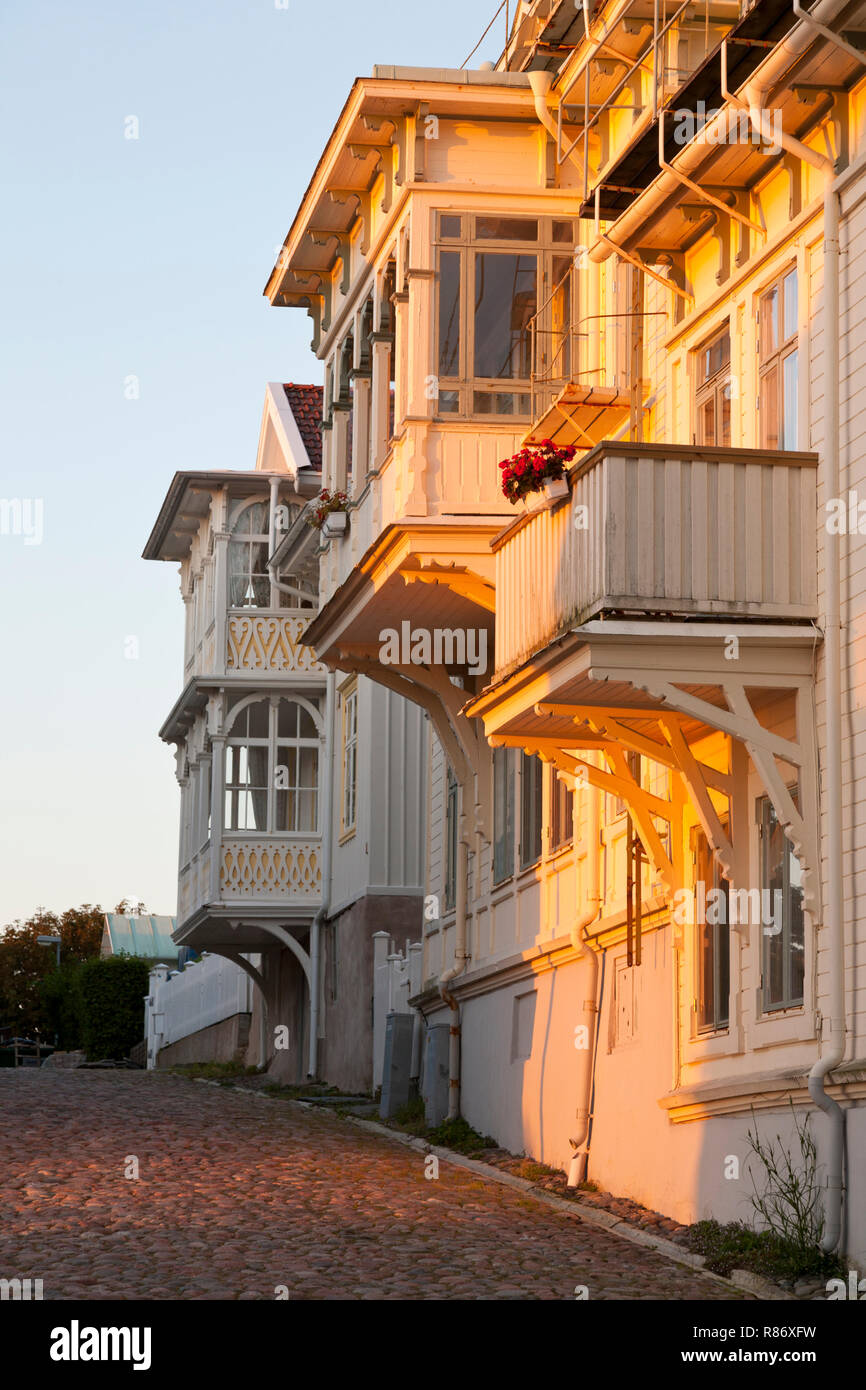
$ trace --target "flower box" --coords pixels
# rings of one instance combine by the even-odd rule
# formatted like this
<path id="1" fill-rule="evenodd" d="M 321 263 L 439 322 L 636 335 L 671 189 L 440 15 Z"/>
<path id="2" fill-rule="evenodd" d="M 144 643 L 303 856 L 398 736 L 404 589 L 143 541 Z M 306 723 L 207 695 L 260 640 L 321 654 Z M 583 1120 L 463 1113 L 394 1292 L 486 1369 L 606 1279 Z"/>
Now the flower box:
<path id="1" fill-rule="evenodd" d="M 569 487 L 565 471 L 577 452 L 574 446 L 559 447 L 547 438 L 536 445 L 526 446 L 510 458 L 500 462 L 499 467 L 502 472 L 502 491 L 512 504 L 525 500 L 530 494 L 542 494 L 550 498 L 560 498 L 568 495 Z"/>
<path id="2" fill-rule="evenodd" d="M 328 538 L 345 535 L 347 528 L 348 516 L 346 512 L 342 511 L 336 511 L 327 515 L 322 526 L 322 534 Z"/>
<path id="3" fill-rule="evenodd" d="M 550 500 L 557 500 L 565 497 L 569 495 L 569 484 L 567 478 L 563 477 L 561 478 L 549 478 L 544 481 L 543 488 L 546 497 Z"/>

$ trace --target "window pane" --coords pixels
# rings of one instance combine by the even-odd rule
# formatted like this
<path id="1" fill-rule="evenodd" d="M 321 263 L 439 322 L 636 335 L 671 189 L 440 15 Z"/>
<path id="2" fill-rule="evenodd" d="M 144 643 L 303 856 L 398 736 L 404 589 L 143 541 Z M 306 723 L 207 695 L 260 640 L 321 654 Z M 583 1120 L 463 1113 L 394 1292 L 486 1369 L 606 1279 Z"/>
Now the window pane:
<path id="1" fill-rule="evenodd" d="M 542 787 L 543 765 L 537 757 L 523 753 L 521 771 L 521 840 L 520 851 L 521 867 L 526 867 L 536 862 L 541 857 L 542 825 Z"/>
<path id="2" fill-rule="evenodd" d="M 572 244 L 574 240 L 574 224 L 571 220 L 566 221 L 554 220 L 552 227 L 552 239 L 555 244 L 562 243 L 567 243 Z"/>
<path id="3" fill-rule="evenodd" d="M 797 273 L 795 269 L 785 277 L 783 283 L 784 319 L 783 332 L 785 341 L 794 336 L 798 330 L 798 292 Z"/>
<path id="4" fill-rule="evenodd" d="M 772 806 L 769 802 L 765 802 L 763 835 L 764 849 L 764 863 L 763 888 L 769 891 L 773 915 L 778 901 L 782 901 L 784 913 L 784 878 L 785 838 Z M 765 943 L 764 986 L 765 1007 L 779 1006 L 785 1002 L 785 963 L 784 958 L 785 928 L 772 934 L 764 929 L 767 924 L 762 922 L 762 931 Z M 781 895 L 778 900 L 775 896 L 776 892 Z"/>
<path id="5" fill-rule="evenodd" d="M 473 392 L 473 412 L 478 415 L 494 415 L 523 416 L 528 417 L 531 411 L 531 402 L 529 393 L 493 392 Z"/>
<path id="6" fill-rule="evenodd" d="M 516 218 L 480 216 L 476 218 L 476 239 L 491 239 L 513 241 L 528 241 L 533 242 L 538 239 L 538 219 L 528 218 Z"/>
<path id="7" fill-rule="evenodd" d="M 493 758 L 494 798 L 494 853 L 493 882 L 498 883 L 513 874 L 514 844 L 514 765 L 512 752 L 505 748 L 495 748 Z"/>
<path id="8" fill-rule="evenodd" d="M 779 288 L 775 286 L 761 298 L 759 308 L 760 332 L 760 356 L 765 359 L 777 350 L 780 341 L 779 334 Z"/>
<path id="9" fill-rule="evenodd" d="M 720 391 L 720 425 L 719 436 L 714 442 L 723 447 L 730 447 L 731 441 L 731 385 L 727 382 Z"/>
<path id="10" fill-rule="evenodd" d="M 786 449 L 796 449 L 798 445 L 798 351 L 794 350 L 785 357 L 782 364 L 783 398 L 783 414 L 782 447 Z"/>
<path id="11" fill-rule="evenodd" d="M 475 253 L 475 349 L 474 376 L 484 378 L 528 378 L 530 373 L 530 343 L 529 322 L 536 309 L 537 256 L 494 253 Z"/>
<path id="12" fill-rule="evenodd" d="M 698 358 L 698 385 L 704 384 L 724 368 L 730 364 L 730 333 L 726 330 L 699 351 Z"/>
<path id="13" fill-rule="evenodd" d="M 439 414 L 444 414 L 459 413 L 459 392 L 454 390 L 444 391 L 440 390 L 437 400 L 437 410 Z"/>
<path id="14" fill-rule="evenodd" d="M 462 235 L 462 220 L 461 216 L 441 214 L 439 221 L 439 230 L 441 239 L 460 238 Z"/>
<path id="15" fill-rule="evenodd" d="M 704 403 L 701 410 L 700 420 L 701 424 L 700 431 L 700 442 L 704 445 L 711 445 L 716 443 L 715 430 L 715 396 L 710 396 Z"/>
<path id="16" fill-rule="evenodd" d="M 460 376 L 460 253 L 450 251 L 440 253 L 439 294 L 439 375 L 447 377 Z"/>
<path id="17" fill-rule="evenodd" d="M 780 446 L 778 368 L 775 364 L 761 379 L 760 398 L 761 430 L 763 447 L 777 450 Z"/>

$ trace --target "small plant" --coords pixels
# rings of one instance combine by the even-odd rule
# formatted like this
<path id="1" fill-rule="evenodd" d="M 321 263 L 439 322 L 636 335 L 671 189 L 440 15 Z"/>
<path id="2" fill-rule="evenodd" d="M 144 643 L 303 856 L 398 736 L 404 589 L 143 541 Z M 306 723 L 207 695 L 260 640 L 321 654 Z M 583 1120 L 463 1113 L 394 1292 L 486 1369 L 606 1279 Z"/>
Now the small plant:
<path id="1" fill-rule="evenodd" d="M 348 508 L 348 495 L 341 490 L 333 493 L 324 488 L 307 515 L 307 523 L 316 530 L 321 530 L 328 515 L 335 512 L 346 512 Z"/>
<path id="2" fill-rule="evenodd" d="M 761 1139 L 753 1111 L 754 1128 L 747 1131 L 747 1140 L 750 1150 L 763 1169 L 763 1177 L 759 1186 L 751 1166 L 749 1171 L 753 1189 L 751 1201 L 754 1210 L 768 1230 L 795 1249 L 804 1253 L 814 1251 L 820 1244 L 823 1233 L 824 1220 L 817 1174 L 817 1148 L 809 1128 L 809 1115 L 805 1116 L 801 1123 L 790 1100 L 791 1112 L 800 1156 L 796 1157 L 783 1144 L 780 1135 L 768 1142 Z"/>
<path id="3" fill-rule="evenodd" d="M 514 455 L 500 463 L 502 491 L 512 505 L 530 493 L 540 491 L 547 480 L 560 480 L 564 478 L 567 465 L 575 458 L 576 450 L 573 446 L 559 447 L 547 438 L 536 446 L 527 446 Z"/>

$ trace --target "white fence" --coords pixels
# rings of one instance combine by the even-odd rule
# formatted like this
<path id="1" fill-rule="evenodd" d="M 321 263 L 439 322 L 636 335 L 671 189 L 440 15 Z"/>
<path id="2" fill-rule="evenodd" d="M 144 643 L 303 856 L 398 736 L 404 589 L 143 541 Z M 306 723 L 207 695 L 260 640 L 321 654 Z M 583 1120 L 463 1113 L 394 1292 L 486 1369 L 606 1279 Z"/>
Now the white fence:
<path id="1" fill-rule="evenodd" d="M 416 1013 L 407 1001 L 421 991 L 422 943 L 412 943 L 407 946 L 405 954 L 393 951 L 391 936 L 386 932 L 376 932 L 374 936 L 373 1083 L 374 1090 L 382 1085 L 384 1065 L 386 1022 L 388 1013 Z"/>
<path id="2" fill-rule="evenodd" d="M 249 976 L 234 963 L 219 955 L 205 953 L 200 961 L 188 964 L 182 972 L 172 971 L 163 964 L 150 971 L 149 993 L 145 1001 L 145 1035 L 147 1042 L 147 1068 L 154 1068 L 161 1048 L 239 1013 L 251 1013 L 253 984 Z M 251 957 L 251 964 L 257 964 L 257 957 Z"/>

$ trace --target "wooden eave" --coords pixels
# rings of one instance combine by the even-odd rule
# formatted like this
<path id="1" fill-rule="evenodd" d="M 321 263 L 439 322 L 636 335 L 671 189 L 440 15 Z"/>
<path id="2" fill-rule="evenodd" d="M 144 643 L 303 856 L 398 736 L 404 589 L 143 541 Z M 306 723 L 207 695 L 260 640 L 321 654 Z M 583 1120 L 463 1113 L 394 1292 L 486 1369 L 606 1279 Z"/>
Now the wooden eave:
<path id="1" fill-rule="evenodd" d="M 280 257 L 263 291 L 271 303 L 302 305 L 318 290 L 309 277 L 330 275 L 336 258 L 336 244 L 332 239 L 324 246 L 316 246 L 307 234 L 311 228 L 346 236 L 358 217 L 358 203 L 350 197 L 341 204 L 328 197 L 329 189 L 357 193 L 359 199 L 368 193 L 377 178 L 378 161 L 373 150 L 363 161 L 352 154 L 349 146 L 387 144 L 391 133 L 386 129 L 381 137 L 369 129 L 363 121 L 391 121 L 397 127 L 408 112 L 417 112 L 423 102 L 441 119 L 454 118 L 485 120 L 524 118 L 528 124 L 537 124 L 532 94 L 528 84 L 515 85 L 516 74 L 509 74 L 509 83 L 476 83 L 394 78 L 357 78 L 352 88 L 285 239 Z"/>

